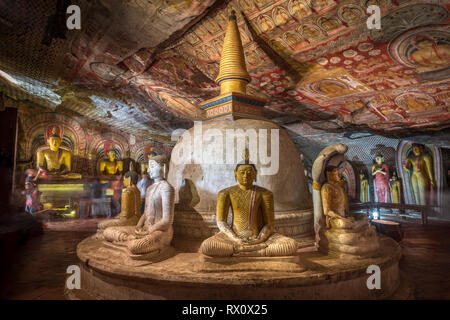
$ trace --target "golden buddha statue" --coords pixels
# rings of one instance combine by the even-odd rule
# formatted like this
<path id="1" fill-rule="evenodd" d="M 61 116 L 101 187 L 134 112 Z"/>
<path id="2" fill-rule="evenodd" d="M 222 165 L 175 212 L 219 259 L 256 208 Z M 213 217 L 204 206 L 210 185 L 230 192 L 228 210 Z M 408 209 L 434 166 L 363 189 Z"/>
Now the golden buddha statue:
<path id="1" fill-rule="evenodd" d="M 375 229 L 369 225 L 367 216 L 361 214 L 353 215 L 349 214 L 348 197 L 344 190 L 342 180 L 343 180 L 340 169 L 334 166 L 330 166 L 325 169 L 327 182 L 322 186 L 321 191 L 323 210 L 326 220 L 326 227 L 325 236 L 328 242 L 328 253 L 338 254 L 342 257 L 375 255 L 379 245 Z"/>
<path id="2" fill-rule="evenodd" d="M 142 257 L 151 258 L 160 257 L 163 251 L 169 248 L 173 235 L 174 206 L 175 196 L 174 189 L 165 179 L 167 173 L 168 159 L 163 155 L 158 155 L 149 158 L 149 166 L 148 170 L 151 179 L 154 179 L 154 183 L 147 189 L 145 203 L 145 209 L 143 214 L 135 225 L 110 227 L 104 230 L 103 234 L 106 240 L 118 246 L 127 248 L 128 254 L 133 258 Z M 136 193 L 137 201 L 140 201 L 139 193 Z"/>
<path id="3" fill-rule="evenodd" d="M 364 174 L 362 170 L 360 173 L 360 201 L 363 203 L 368 202 L 368 180 L 365 174 Z"/>
<path id="4" fill-rule="evenodd" d="M 138 176 L 136 172 L 131 169 L 124 176 L 124 181 L 123 179 L 124 186 L 121 197 L 121 211 L 117 217 L 103 221 L 98 224 L 98 234 L 102 234 L 105 229 L 109 227 L 118 226 L 134 226 L 138 223 L 140 216 L 140 192 L 136 185 L 137 184 Z"/>
<path id="5" fill-rule="evenodd" d="M 434 188 L 435 184 L 433 170 L 433 160 L 431 156 L 425 153 L 425 146 L 420 144 L 413 144 L 412 149 L 413 153 L 407 157 L 403 168 L 411 174 L 411 183 L 416 204 L 421 205 L 425 205 L 430 204 L 430 195 L 431 187 Z"/>
<path id="6" fill-rule="evenodd" d="M 289 256 L 295 254 L 298 244 L 295 240 L 274 232 L 274 202 L 272 192 L 266 189 L 252 184 L 256 179 L 257 172 L 254 164 L 249 162 L 247 149 L 244 156 L 244 162 L 237 164 L 234 174 L 239 184 L 219 191 L 217 199 L 217 226 L 221 232 L 207 239 L 201 244 L 200 251 L 205 255 L 215 257 L 238 256 Z M 228 225 L 227 220 L 230 207 L 233 213 L 233 221 L 232 226 Z"/>
<path id="7" fill-rule="evenodd" d="M 108 159 L 104 159 L 100 161 L 99 166 L 99 170 L 100 174 L 105 175 L 112 175 L 121 174 L 123 171 L 123 161 L 117 160 L 116 159 L 116 153 L 113 151 L 109 151 L 108 154 Z"/>
<path id="8" fill-rule="evenodd" d="M 375 228 L 369 224 L 367 216 L 363 214 L 352 214 L 349 210 L 348 197 L 344 187 L 345 181 L 342 176 L 340 165 L 345 161 L 344 154 L 349 148 L 343 144 L 335 144 L 327 147 L 321 151 L 313 164 L 312 172 L 313 180 L 314 222 L 316 234 L 316 241 L 319 251 L 323 252 L 329 255 L 336 255 L 340 258 L 352 258 L 371 257 L 378 254 L 379 243 L 376 233 Z"/>
<path id="9" fill-rule="evenodd" d="M 401 183 L 398 179 L 396 172 L 394 170 L 393 175 L 390 183 L 390 187 L 392 203 L 398 204 L 400 203 L 401 195 Z"/>
<path id="10" fill-rule="evenodd" d="M 61 147 L 61 138 L 56 132 L 56 128 L 52 128 L 52 134 L 47 138 L 48 147 L 42 149 L 37 152 L 37 160 L 38 176 L 43 173 L 47 174 L 68 177 L 79 178 L 82 177 L 78 174 L 69 174 L 71 170 L 71 153 L 67 150 Z"/>

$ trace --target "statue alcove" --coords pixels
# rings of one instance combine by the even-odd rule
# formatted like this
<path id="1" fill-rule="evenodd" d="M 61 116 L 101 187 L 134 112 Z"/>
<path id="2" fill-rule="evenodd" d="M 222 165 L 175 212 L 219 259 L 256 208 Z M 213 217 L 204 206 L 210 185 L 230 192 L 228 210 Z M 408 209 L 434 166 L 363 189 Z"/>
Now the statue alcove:
<path id="1" fill-rule="evenodd" d="M 403 140 L 399 144 L 396 155 L 396 164 L 398 169 L 399 179 L 401 179 L 404 199 L 406 204 L 416 204 L 411 182 L 411 174 L 404 169 L 403 165 L 408 157 L 412 154 L 412 149 L 413 141 Z M 439 147 L 432 145 L 427 145 L 421 144 L 425 146 L 425 154 L 428 154 L 432 158 L 434 178 L 436 184 L 435 188 L 430 190 L 430 205 L 436 207 L 441 207 L 442 199 L 441 200 L 443 185 L 443 168 L 441 151 Z"/>

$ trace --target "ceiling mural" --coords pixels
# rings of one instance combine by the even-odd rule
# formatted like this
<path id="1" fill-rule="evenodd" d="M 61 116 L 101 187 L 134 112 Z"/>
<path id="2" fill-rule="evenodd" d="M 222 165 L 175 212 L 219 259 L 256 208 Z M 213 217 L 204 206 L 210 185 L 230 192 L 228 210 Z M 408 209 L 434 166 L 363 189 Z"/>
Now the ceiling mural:
<path id="1" fill-rule="evenodd" d="M 0 2 L 0 88 L 11 100 L 29 100 L 55 110 L 68 110 L 141 137 L 167 142 L 173 129 L 192 127 L 193 121 L 206 119 L 199 103 L 219 95 L 219 88 L 214 81 L 218 73 L 223 39 L 230 10 L 235 9 L 245 53 L 247 68 L 252 79 L 248 86 L 249 93 L 267 100 L 264 115 L 282 125 L 295 122 L 340 132 L 358 129 L 385 135 L 419 134 L 425 130 L 441 130 L 450 127 L 449 99 L 450 91 L 450 3 L 445 1 L 385 0 L 177 0 L 118 0 L 70 1 L 80 6 L 82 15 L 82 29 L 67 31 L 64 37 L 55 36 L 49 44 L 42 40 L 48 29 L 48 13 L 57 13 L 56 1 L 39 0 L 39 7 L 23 0 Z M 381 29 L 368 29 L 366 22 L 369 17 L 366 8 L 375 4 L 381 8 Z"/>

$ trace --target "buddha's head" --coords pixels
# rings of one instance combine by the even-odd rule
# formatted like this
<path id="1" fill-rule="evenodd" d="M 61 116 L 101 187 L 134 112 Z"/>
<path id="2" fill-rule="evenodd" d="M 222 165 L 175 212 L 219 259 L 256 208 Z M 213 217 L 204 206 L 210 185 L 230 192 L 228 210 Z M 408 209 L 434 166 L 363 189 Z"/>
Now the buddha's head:
<path id="1" fill-rule="evenodd" d="M 382 154 L 381 153 L 377 153 L 376 157 L 375 158 L 375 162 L 379 165 L 383 164 L 384 158 Z"/>
<path id="2" fill-rule="evenodd" d="M 151 179 L 165 179 L 166 173 L 167 173 L 168 159 L 163 155 L 155 155 L 157 156 L 149 157 L 148 166 L 148 172 Z"/>
<path id="3" fill-rule="evenodd" d="M 424 146 L 420 144 L 413 144 L 412 146 L 412 150 L 415 156 L 417 156 L 421 155 L 424 150 Z"/>
<path id="4" fill-rule="evenodd" d="M 360 177 L 360 179 L 363 180 L 365 179 L 365 175 L 363 171 L 360 171 L 360 175 L 359 173 Z"/>
<path id="5" fill-rule="evenodd" d="M 128 171 L 124 176 L 124 185 L 125 187 L 134 186 L 137 184 L 138 180 L 138 174 L 134 171 Z"/>
<path id="6" fill-rule="evenodd" d="M 398 179 L 397 176 L 396 172 L 394 171 L 393 173 L 392 180 L 395 181 Z"/>
<path id="7" fill-rule="evenodd" d="M 48 139 L 48 144 L 51 150 L 53 151 L 57 151 L 59 148 L 61 144 L 61 138 L 56 134 L 52 134 Z"/>
<path id="8" fill-rule="evenodd" d="M 238 165 L 234 172 L 235 173 L 235 177 L 238 182 L 241 186 L 247 187 L 251 187 L 256 179 L 256 174 L 257 172 L 253 164 L 241 164 L 239 165 Z"/>
<path id="9" fill-rule="evenodd" d="M 325 170 L 327 181 L 330 183 L 336 183 L 341 182 L 342 178 L 341 172 L 339 168 L 334 166 L 327 166 Z"/>
<path id="10" fill-rule="evenodd" d="M 247 188 L 252 186 L 254 181 L 256 181 L 257 170 L 256 169 L 255 165 L 249 161 L 250 155 L 249 157 L 249 152 L 248 148 L 246 148 L 243 153 L 243 161 L 237 164 L 235 170 L 234 169 L 235 179 L 238 181 L 239 185 L 243 186 Z"/>
<path id="11" fill-rule="evenodd" d="M 116 158 L 116 153 L 113 151 L 109 151 L 108 154 L 109 161 L 114 162 Z"/>

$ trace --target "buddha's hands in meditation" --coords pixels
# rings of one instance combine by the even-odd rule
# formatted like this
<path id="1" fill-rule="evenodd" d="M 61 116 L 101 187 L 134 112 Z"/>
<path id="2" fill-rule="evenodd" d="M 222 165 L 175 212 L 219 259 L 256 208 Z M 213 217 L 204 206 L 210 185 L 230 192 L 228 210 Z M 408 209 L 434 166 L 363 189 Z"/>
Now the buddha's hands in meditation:
<path id="1" fill-rule="evenodd" d="M 336 218 L 345 220 L 350 221 L 351 221 L 351 219 L 344 216 L 338 214 L 331 210 L 326 214 L 329 218 Z"/>
<path id="2" fill-rule="evenodd" d="M 246 243 L 248 245 L 254 245 L 259 244 L 264 242 L 266 240 L 263 240 L 260 236 L 254 237 L 253 236 L 249 238 L 248 239 Z"/>
<path id="3" fill-rule="evenodd" d="M 135 235 L 137 236 L 141 236 L 139 237 L 145 236 L 149 234 L 149 231 L 139 226 L 137 226 L 135 230 Z"/>

